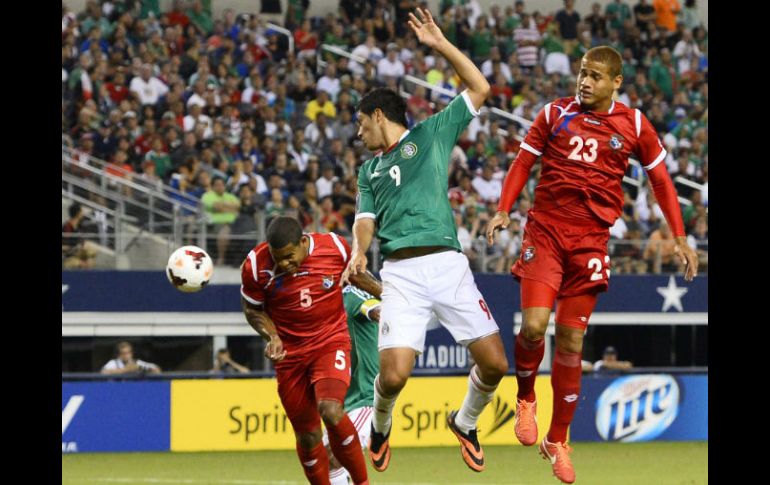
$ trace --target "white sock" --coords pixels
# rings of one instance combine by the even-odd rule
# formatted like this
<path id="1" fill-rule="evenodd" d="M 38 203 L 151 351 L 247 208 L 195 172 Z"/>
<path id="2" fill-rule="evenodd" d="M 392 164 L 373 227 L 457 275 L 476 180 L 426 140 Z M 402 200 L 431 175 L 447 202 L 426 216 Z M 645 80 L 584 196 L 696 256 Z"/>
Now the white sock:
<path id="1" fill-rule="evenodd" d="M 391 425 L 392 409 L 393 411 L 398 394 L 391 397 L 383 397 L 379 387 L 379 374 L 375 377 L 374 384 L 374 396 L 372 422 L 375 431 L 379 433 L 386 434 L 389 432 Z"/>
<path id="2" fill-rule="evenodd" d="M 492 399 L 497 386 L 491 386 L 482 382 L 478 376 L 476 371 L 477 367 L 475 365 L 470 372 L 468 382 L 468 391 L 466 394 L 462 405 L 455 417 L 455 424 L 462 432 L 467 433 L 472 429 L 476 429 L 476 425 L 479 416 L 485 407 Z"/>
<path id="3" fill-rule="evenodd" d="M 349 475 L 347 471 L 344 467 L 339 468 L 330 471 L 330 485 L 349 485 L 348 479 Z"/>

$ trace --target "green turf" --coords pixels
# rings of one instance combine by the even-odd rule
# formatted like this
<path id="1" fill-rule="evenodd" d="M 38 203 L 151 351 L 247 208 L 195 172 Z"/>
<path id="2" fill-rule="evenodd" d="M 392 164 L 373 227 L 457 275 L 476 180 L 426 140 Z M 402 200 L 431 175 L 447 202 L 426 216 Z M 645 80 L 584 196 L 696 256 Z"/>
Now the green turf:
<path id="1" fill-rule="evenodd" d="M 122 453 L 62 454 L 62 485 L 113 485 L 117 484 L 204 485 L 297 485 L 306 483 L 294 452 L 284 451 L 252 452 L 168 453 Z M 704 442 L 656 442 L 635 444 L 601 443 L 576 443 L 572 457 L 576 469 L 577 483 L 589 485 L 637 484 L 641 485 L 708 484 L 708 444 Z M 369 470 L 371 484 L 393 484 L 454 485 L 475 483 L 512 485 L 559 484 L 552 475 L 550 465 L 537 454 L 536 447 L 508 446 L 486 446 L 485 451 L 487 467 L 481 475 L 470 471 L 461 460 L 458 448 L 406 448 L 394 449 L 389 469 L 382 474 Z"/>

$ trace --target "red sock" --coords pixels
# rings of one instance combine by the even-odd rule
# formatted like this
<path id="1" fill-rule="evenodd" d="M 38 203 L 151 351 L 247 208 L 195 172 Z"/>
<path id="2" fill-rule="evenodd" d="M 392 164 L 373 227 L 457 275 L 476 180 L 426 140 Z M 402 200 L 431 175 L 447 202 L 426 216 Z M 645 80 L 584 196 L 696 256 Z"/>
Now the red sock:
<path id="1" fill-rule="evenodd" d="M 341 420 L 334 426 L 327 426 L 329 441 L 330 446 L 334 455 L 343 467 L 345 467 L 356 485 L 368 483 L 367 472 L 365 461 L 357 431 L 346 413 Z"/>
<path id="2" fill-rule="evenodd" d="M 300 447 L 299 443 L 296 443 L 296 449 L 305 474 L 311 485 L 330 485 L 329 474 L 329 461 L 327 452 L 322 442 L 312 449 L 308 450 Z"/>
<path id="3" fill-rule="evenodd" d="M 516 375 L 518 386 L 517 398 L 531 402 L 535 400 L 535 396 L 534 387 L 538 369 L 544 355 L 544 338 L 532 341 L 525 338 L 520 331 L 515 340 L 515 347 L 514 351 Z"/>
<path id="4" fill-rule="evenodd" d="M 551 381 L 553 392 L 553 412 L 551 424 L 547 438 L 549 442 L 565 442 L 567 438 L 567 431 L 578 403 L 578 398 L 580 393 L 582 368 L 581 363 L 582 353 L 572 353 L 562 352 L 557 349 L 554 357 Z"/>

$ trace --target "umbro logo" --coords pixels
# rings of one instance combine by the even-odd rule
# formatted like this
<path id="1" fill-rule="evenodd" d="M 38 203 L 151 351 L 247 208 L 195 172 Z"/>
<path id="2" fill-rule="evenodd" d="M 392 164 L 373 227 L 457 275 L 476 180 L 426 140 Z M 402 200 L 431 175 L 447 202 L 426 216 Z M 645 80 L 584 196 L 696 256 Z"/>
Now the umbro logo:
<path id="1" fill-rule="evenodd" d="M 565 396 L 563 399 L 567 402 L 569 403 L 574 402 L 578 399 L 578 395 L 576 394 L 572 394 Z"/>

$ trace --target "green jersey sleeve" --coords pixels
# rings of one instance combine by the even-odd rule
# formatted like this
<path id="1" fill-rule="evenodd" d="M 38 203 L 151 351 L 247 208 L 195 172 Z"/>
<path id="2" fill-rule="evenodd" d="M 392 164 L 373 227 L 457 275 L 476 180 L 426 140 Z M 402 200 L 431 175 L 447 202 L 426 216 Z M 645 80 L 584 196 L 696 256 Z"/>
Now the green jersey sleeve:
<path id="1" fill-rule="evenodd" d="M 355 219 L 366 218 L 376 219 L 374 199 L 367 169 L 368 164 L 364 163 L 359 170 L 358 177 L 358 191 L 356 197 L 356 214 Z"/>
<path id="2" fill-rule="evenodd" d="M 466 90 L 457 96 L 441 111 L 433 115 L 422 122 L 422 126 L 429 132 L 446 143 L 454 144 L 462 132 L 474 117 L 479 115 L 481 112 L 475 109 Z"/>

